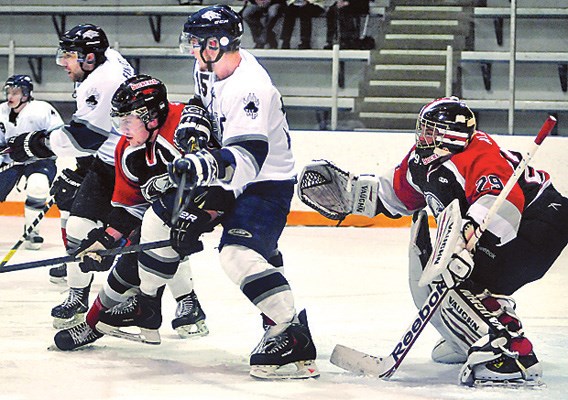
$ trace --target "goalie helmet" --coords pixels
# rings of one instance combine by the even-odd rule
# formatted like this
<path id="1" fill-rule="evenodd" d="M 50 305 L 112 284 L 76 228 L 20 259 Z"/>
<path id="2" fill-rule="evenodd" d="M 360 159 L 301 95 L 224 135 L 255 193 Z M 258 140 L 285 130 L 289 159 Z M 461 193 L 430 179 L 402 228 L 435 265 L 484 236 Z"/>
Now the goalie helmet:
<path id="1" fill-rule="evenodd" d="M 21 103 L 28 101 L 33 100 L 33 91 L 34 87 L 30 76 L 26 75 L 21 75 L 17 74 L 13 75 L 6 80 L 4 87 L 4 91 L 7 96 L 7 88 L 20 88 L 22 93 L 22 97 L 26 97 L 27 99 Z"/>
<path id="2" fill-rule="evenodd" d="M 218 42 L 221 52 L 232 51 L 237 50 L 240 46 L 241 40 L 244 30 L 241 16 L 235 12 L 232 8 L 226 5 L 216 5 L 203 8 L 189 16 L 184 26 L 183 31 L 180 36 L 180 50 L 183 52 L 191 52 L 191 39 L 195 37 L 203 50 L 207 45 L 207 39 L 216 38 Z"/>
<path id="3" fill-rule="evenodd" d="M 476 129 L 476 119 L 474 114 L 468 106 L 456 96 L 438 99 L 426 105 L 421 109 L 416 126 L 416 147 L 420 150 L 441 155 L 450 153 L 454 154 L 464 150 Z"/>
<path id="4" fill-rule="evenodd" d="M 103 29 L 98 26 L 91 24 L 81 24 L 65 32 L 59 39 L 59 47 L 57 53 L 57 64 L 61 65 L 59 60 L 65 52 L 76 52 L 79 62 L 84 62 L 87 55 L 91 53 L 95 54 L 95 63 L 97 66 L 101 64 L 105 61 L 104 53 L 109 47 L 109 41 Z"/>
<path id="5" fill-rule="evenodd" d="M 159 80 L 148 75 L 141 74 L 131 77 L 121 84 L 113 96 L 111 103 L 111 115 L 116 127 L 116 119 L 132 114 L 136 114 L 145 125 L 147 130 L 150 132 L 161 127 L 164 123 L 167 117 L 169 109 L 166 86 Z M 147 124 L 154 119 L 158 119 L 158 125 L 154 128 L 150 129 Z"/>

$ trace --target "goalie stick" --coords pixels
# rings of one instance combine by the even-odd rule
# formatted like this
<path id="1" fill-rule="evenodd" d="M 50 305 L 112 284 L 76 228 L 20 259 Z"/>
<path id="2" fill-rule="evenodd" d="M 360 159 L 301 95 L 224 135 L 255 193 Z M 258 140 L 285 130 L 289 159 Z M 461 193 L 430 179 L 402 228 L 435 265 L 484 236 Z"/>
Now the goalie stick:
<path id="1" fill-rule="evenodd" d="M 430 320 L 449 290 L 444 283 L 440 282 L 434 285 L 430 294 L 407 329 L 406 329 L 390 354 L 384 357 L 373 356 L 339 344 L 334 349 L 330 359 L 331 363 L 350 372 L 378 377 L 382 379 L 389 379 L 396 371 L 423 330 Z M 473 249 L 481 236 L 486 229 L 496 213 L 503 203 L 524 171 L 541 144 L 552 130 L 556 123 L 556 119 L 550 115 L 542 126 L 536 138 L 518 166 L 477 229 L 466 245 L 468 250 Z"/>
<path id="2" fill-rule="evenodd" d="M 103 256 L 119 255 L 138 252 L 169 246 L 170 244 L 170 239 L 159 241 L 139 244 L 115 248 L 97 251 L 96 254 Z M 0 273 L 9 272 L 40 267 L 64 263 L 71 262 L 80 261 L 80 257 L 73 255 L 66 256 L 42 260 L 34 261 L 18 264 L 10 265 L 0 269 Z"/>

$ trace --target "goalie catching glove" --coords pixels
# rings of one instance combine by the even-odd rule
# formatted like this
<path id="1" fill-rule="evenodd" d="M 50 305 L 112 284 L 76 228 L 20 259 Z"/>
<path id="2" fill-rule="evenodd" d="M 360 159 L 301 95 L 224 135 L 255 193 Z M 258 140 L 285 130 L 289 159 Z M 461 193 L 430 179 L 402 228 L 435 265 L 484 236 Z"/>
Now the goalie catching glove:
<path id="1" fill-rule="evenodd" d="M 116 241 L 114 237 L 107 232 L 104 227 L 100 228 L 94 229 L 89 232 L 87 238 L 83 240 L 76 251 L 75 256 L 81 258 L 79 265 L 82 272 L 99 271 L 106 271 L 110 269 L 116 256 L 100 256 L 95 252 L 118 247 L 122 244 L 122 240 Z"/>
<path id="2" fill-rule="evenodd" d="M 300 176 L 298 188 L 298 195 L 304 203 L 317 211 L 325 217 L 336 220 L 343 220 L 347 215 L 352 214 L 374 217 L 377 213 L 379 179 L 373 175 L 362 175 L 356 176 L 341 169 L 331 162 L 326 160 L 316 160 L 305 166 Z"/>
<path id="3" fill-rule="evenodd" d="M 25 162 L 33 158 L 39 158 L 39 159 L 52 157 L 54 154 L 45 143 L 49 133 L 43 130 L 20 134 L 19 136 L 14 136 L 8 139 L 7 144 L 11 158 L 15 161 L 20 162 Z"/>

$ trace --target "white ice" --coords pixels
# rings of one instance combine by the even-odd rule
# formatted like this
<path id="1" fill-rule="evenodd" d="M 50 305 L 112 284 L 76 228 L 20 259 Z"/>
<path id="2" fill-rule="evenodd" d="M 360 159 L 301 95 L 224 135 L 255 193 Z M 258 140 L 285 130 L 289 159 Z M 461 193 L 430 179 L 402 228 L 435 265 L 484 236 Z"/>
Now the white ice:
<path id="1" fill-rule="evenodd" d="M 248 376 L 248 355 L 262 336 L 261 321 L 258 312 L 224 274 L 219 265 L 216 249 L 218 230 L 205 239 L 205 251 L 192 257 L 196 291 L 204 308 L 211 333 L 206 337 L 189 340 L 179 339 L 169 324 L 174 315 L 175 303 L 168 291 L 164 295 L 162 345 L 153 346 L 104 337 L 83 350 L 71 352 L 49 351 L 55 331 L 51 326 L 50 309 L 66 297 L 65 287 L 49 283 L 47 267 L 0 274 L 0 399 L 248 399 L 307 399 L 311 400 L 352 399 L 565 399 L 568 392 L 568 322 L 565 292 L 568 282 L 568 250 L 564 252 L 544 278 L 521 289 L 516 295 L 518 313 L 544 367 L 545 389 L 468 388 L 457 385 L 458 366 L 437 365 L 430 360 L 430 351 L 439 336 L 428 326 L 391 381 L 352 375 L 332 365 L 328 360 L 335 344 L 340 343 L 377 355 L 388 354 L 416 314 L 407 286 L 407 256 L 408 228 L 321 228 L 287 227 L 281 240 L 287 275 L 295 294 L 298 308 L 305 307 L 318 352 L 319 379 L 292 381 L 259 381 Z M 47 241 L 41 251 L 18 250 L 11 263 L 61 256 L 64 252 L 60 240 L 57 219 L 49 218 L 43 222 L 42 232 Z M 0 254 L 4 255 L 17 240 L 22 228 L 23 218 L 1 217 Z M 92 302 L 107 273 L 98 273 L 91 292 Z"/>

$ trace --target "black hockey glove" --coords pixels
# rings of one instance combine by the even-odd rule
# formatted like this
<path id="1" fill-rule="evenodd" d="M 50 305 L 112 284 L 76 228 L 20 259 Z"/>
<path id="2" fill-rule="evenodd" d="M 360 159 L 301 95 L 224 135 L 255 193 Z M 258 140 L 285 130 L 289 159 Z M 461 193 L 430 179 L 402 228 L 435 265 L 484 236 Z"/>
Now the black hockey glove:
<path id="1" fill-rule="evenodd" d="M 65 210 L 69 211 L 76 195 L 82 182 L 85 177 L 74 171 L 68 168 L 63 170 L 57 179 L 53 183 L 50 190 L 50 194 L 54 196 L 56 204 L 60 210 Z"/>
<path id="2" fill-rule="evenodd" d="M 52 157 L 55 154 L 46 146 L 45 141 L 48 135 L 44 129 L 40 131 L 30 132 L 9 138 L 7 144 L 10 149 L 10 157 L 15 161 L 20 162 L 24 162 L 34 157 L 39 159 Z"/>
<path id="3" fill-rule="evenodd" d="M 111 235 L 106 232 L 104 227 L 94 229 L 89 232 L 87 238 L 82 241 L 75 253 L 75 255 L 81 258 L 79 265 L 82 272 L 99 271 L 105 271 L 109 270 L 113 263 L 115 256 L 101 256 L 95 253 L 98 251 L 118 247 L 122 241 L 116 241 Z"/>
<path id="4" fill-rule="evenodd" d="M 220 222 L 219 218 L 214 218 L 207 212 L 190 203 L 189 209 L 181 212 L 175 225 L 170 232 L 171 247 L 183 257 L 199 252 L 203 250 L 203 244 L 199 239 L 201 235 L 206 232 L 211 232 L 216 225 Z"/>
<path id="5" fill-rule="evenodd" d="M 186 154 L 192 153 L 205 148 L 211 135 L 212 125 L 209 119 L 208 113 L 199 100 L 192 100 L 195 104 L 190 104 L 185 107 L 182 113 L 179 124 L 174 135 L 174 142 L 176 146 Z"/>
<path id="6" fill-rule="evenodd" d="M 185 155 L 185 156 L 175 159 L 172 163 L 168 164 L 168 171 L 171 182 L 177 187 L 181 186 L 182 178 L 186 174 L 185 190 L 190 190 L 197 186 L 207 186 L 213 182 L 218 176 L 218 163 L 214 156 L 207 150 L 202 150 L 195 153 Z"/>

